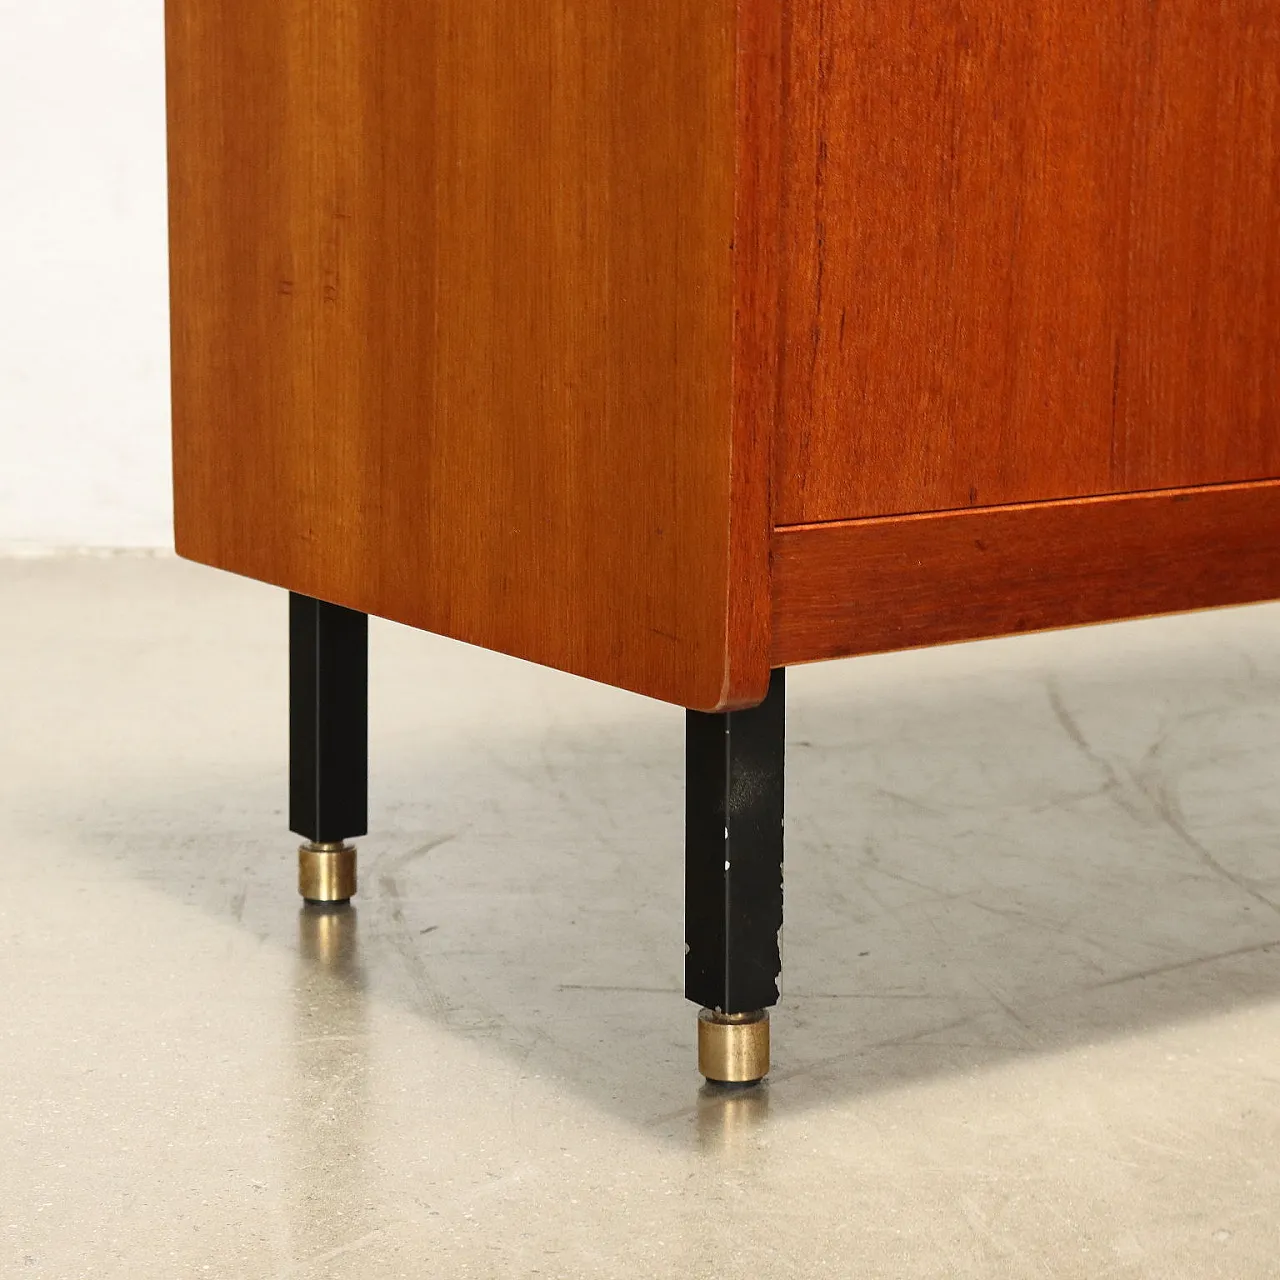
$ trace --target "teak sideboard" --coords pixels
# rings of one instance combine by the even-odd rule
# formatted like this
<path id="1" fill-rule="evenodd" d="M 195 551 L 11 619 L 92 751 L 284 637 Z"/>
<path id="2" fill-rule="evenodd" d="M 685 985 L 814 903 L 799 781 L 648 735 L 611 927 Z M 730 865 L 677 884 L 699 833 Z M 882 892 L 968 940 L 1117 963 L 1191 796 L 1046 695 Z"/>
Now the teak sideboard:
<path id="1" fill-rule="evenodd" d="M 958 0 L 272 0 L 167 0 L 176 536 L 181 555 L 291 591 L 292 826 L 302 837 L 303 896 L 326 902 L 355 892 L 353 837 L 365 831 L 367 615 L 376 614 L 688 707 L 688 994 L 699 1006 L 700 1067 L 711 1080 L 750 1081 L 767 1071 L 767 1009 L 777 1001 L 782 893 L 783 669 L 795 663 L 1280 596 L 1280 7 L 1271 0 Z"/>

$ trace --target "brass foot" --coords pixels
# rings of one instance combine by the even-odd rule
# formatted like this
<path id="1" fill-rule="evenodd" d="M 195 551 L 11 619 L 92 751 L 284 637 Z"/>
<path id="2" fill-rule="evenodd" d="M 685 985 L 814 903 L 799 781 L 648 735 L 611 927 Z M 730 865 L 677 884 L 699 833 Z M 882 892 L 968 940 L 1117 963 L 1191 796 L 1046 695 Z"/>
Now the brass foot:
<path id="1" fill-rule="evenodd" d="M 700 1072 L 709 1082 L 729 1084 L 755 1084 L 766 1076 L 770 1068 L 770 1026 L 768 1010 L 740 1014 L 724 1015 L 704 1008 L 698 1015 L 698 1055 Z"/>
<path id="2" fill-rule="evenodd" d="M 357 852 L 355 847 L 343 842 L 331 843 L 306 843 L 299 848 L 299 892 L 307 902 L 332 903 L 348 901 L 357 892 Z"/>

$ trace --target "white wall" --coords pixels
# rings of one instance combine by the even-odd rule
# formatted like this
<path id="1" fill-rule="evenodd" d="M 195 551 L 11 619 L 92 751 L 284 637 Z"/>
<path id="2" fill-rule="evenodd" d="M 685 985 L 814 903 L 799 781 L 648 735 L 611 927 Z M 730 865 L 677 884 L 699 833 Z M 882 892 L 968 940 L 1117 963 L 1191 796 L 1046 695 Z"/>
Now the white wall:
<path id="1" fill-rule="evenodd" d="M 0 550 L 26 546 L 170 546 L 162 0 L 0 0 Z"/>

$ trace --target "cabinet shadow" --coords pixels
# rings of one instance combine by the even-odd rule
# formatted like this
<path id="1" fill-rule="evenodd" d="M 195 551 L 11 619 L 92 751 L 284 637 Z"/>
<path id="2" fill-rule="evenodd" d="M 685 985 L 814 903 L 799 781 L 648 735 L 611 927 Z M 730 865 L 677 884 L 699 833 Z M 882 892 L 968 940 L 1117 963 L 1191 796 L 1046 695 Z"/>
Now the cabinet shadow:
<path id="1" fill-rule="evenodd" d="M 1235 642 L 1108 646 L 1098 638 L 1058 651 L 1045 637 L 980 646 L 982 653 L 866 660 L 793 671 L 789 698 L 784 999 L 774 1016 L 774 1070 L 763 1102 L 701 1092 L 694 1068 L 694 1009 L 682 1000 L 682 714 L 633 699 L 576 712 L 552 696 L 572 682 L 552 674 L 546 697 L 504 722 L 499 704 L 441 723 L 422 699 L 402 707 L 390 686 L 375 694 L 371 836 L 362 841 L 358 910 L 319 923 L 293 896 L 293 841 L 283 829 L 284 760 L 222 761 L 215 787 L 183 767 L 113 799 L 132 873 L 205 911 L 229 916 L 313 968 L 340 954 L 344 1000 L 392 1001 L 653 1134 L 702 1135 L 774 1115 L 1209 1015 L 1280 996 L 1280 807 L 1274 781 L 1280 761 L 1280 674 L 1256 652 L 1264 627 Z M 175 849 L 174 830 L 200 832 Z"/>

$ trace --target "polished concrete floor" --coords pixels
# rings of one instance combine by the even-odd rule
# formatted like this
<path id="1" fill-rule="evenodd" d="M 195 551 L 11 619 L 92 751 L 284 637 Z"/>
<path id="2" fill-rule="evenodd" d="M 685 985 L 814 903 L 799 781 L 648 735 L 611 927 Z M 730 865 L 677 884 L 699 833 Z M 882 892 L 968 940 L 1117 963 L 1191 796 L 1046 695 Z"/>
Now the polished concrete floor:
<path id="1" fill-rule="evenodd" d="M 299 910 L 285 819 L 285 603 L 281 592 L 167 559 L 0 561 L 0 991 L 0 1275 L 19 1277 L 1090 1277 L 1273 1277 L 1280 1273 L 1280 607 L 1262 607 L 797 669 L 790 680 L 786 996 L 774 1019 L 775 1073 L 761 1091 L 725 1097 L 700 1089 L 693 1061 L 693 1009 L 682 1001 L 681 712 L 384 623 L 372 628 L 372 834 L 361 843 L 363 888 L 354 911 L 324 916 Z"/>

